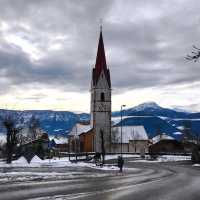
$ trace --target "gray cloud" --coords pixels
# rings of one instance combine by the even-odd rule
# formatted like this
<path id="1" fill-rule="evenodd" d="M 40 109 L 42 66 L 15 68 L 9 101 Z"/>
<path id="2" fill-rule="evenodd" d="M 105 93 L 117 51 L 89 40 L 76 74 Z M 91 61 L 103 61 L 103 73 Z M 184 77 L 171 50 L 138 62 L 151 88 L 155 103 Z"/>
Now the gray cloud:
<path id="1" fill-rule="evenodd" d="M 4 86 L 0 88 L 0 93 L 9 92 L 13 86 L 30 85 L 34 88 L 34 83 L 41 84 L 45 87 L 57 88 L 66 91 L 88 91 L 91 77 L 91 69 L 95 62 L 96 51 L 98 39 L 99 19 L 103 17 L 105 25 L 103 29 L 105 46 L 107 54 L 107 61 L 112 73 L 111 75 L 113 88 L 117 90 L 124 91 L 134 88 L 157 87 L 165 85 L 188 83 L 195 81 L 200 81 L 199 75 L 200 71 L 200 67 L 196 64 L 187 62 L 184 57 L 191 49 L 192 44 L 200 44 L 199 39 L 200 30 L 198 25 L 200 19 L 199 15 L 200 5 L 197 0 L 189 1 L 150 1 L 127 1 L 126 5 L 123 1 L 63 1 L 54 1 L 38 0 L 30 1 L 22 0 L 16 1 L 2 0 L 0 3 L 0 20 L 8 25 L 7 29 L 0 31 L 0 75 L 5 79 Z M 11 44 L 6 37 L 12 35 L 22 38 L 25 41 L 33 46 L 41 57 L 36 61 L 32 59 L 29 53 L 17 45 Z M 59 49 L 52 51 L 51 49 L 53 45 L 59 45 Z"/>

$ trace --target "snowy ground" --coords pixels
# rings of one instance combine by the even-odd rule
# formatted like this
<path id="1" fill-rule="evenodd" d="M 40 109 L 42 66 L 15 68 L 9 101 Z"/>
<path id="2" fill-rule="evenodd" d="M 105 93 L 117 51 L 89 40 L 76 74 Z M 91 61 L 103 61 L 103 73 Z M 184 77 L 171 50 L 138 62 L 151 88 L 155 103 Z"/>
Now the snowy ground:
<path id="1" fill-rule="evenodd" d="M 74 163 L 76 162 L 70 162 L 68 157 L 57 158 L 41 160 L 38 156 L 34 156 L 30 163 L 28 163 L 26 159 L 24 157 L 20 157 L 19 159 L 14 161 L 10 164 L 6 164 L 4 161 L 0 160 L 0 167 L 40 167 L 88 167 L 95 168 L 103 170 L 118 170 L 118 167 L 110 165 L 109 166 L 99 167 L 92 163 L 80 162 Z M 120 155 L 106 155 L 105 159 L 107 160 L 114 159 L 118 159 L 116 158 Z M 139 158 L 139 156 L 137 155 L 132 155 L 126 154 L 128 155 L 123 155 L 124 158 L 131 158 L 131 157 L 135 158 Z"/>
<path id="2" fill-rule="evenodd" d="M 80 162 L 74 163 L 76 162 L 70 162 L 69 158 L 67 157 L 49 159 L 41 160 L 38 156 L 34 156 L 30 163 L 28 163 L 26 159 L 24 157 L 20 157 L 19 159 L 14 161 L 10 164 L 6 164 L 5 161 L 0 160 L 0 167 L 4 168 L 21 167 L 51 167 L 88 167 L 103 170 L 118 170 L 118 168 L 115 163 L 115 165 L 106 165 L 102 167 L 101 167 L 89 162 Z M 128 162 L 169 162 L 176 161 L 191 160 L 191 156 L 181 156 L 167 155 L 159 156 L 156 160 L 152 160 L 148 159 L 148 157 L 145 159 L 141 159 L 139 155 L 134 155 L 126 154 L 128 155 L 123 155 L 124 158 L 132 158 L 134 159 Z M 121 154 L 118 154 L 114 155 L 106 155 L 105 160 L 117 159 L 117 157 Z"/>
<path id="3" fill-rule="evenodd" d="M 96 165 L 92 163 L 81 162 L 73 163 L 70 162 L 68 157 L 60 158 L 56 158 L 48 160 L 41 160 L 39 157 L 35 156 L 29 165 L 24 157 L 20 157 L 19 159 L 15 161 L 11 164 L 6 164 L 5 161 L 0 160 L 0 184 L 7 184 L 27 182 L 32 182 L 51 181 L 58 180 L 56 181 L 72 180 L 76 181 L 77 177 L 84 179 L 90 177 L 88 178 L 115 176 L 118 174 L 119 169 L 116 165 L 112 164 L 108 165 L 108 164 L 102 167 Z M 139 155 L 123 155 L 124 158 L 128 158 L 132 157 L 133 158 L 131 162 L 144 162 L 148 163 L 157 162 L 167 162 L 172 161 L 191 160 L 190 156 L 172 156 L 168 155 L 164 156 L 160 156 L 156 161 L 141 159 Z M 134 167 L 130 167 L 126 168 L 126 166 L 123 170 L 125 174 L 128 173 L 139 173 L 139 169 Z M 117 155 L 108 155 L 105 160 L 115 159 L 119 156 Z M 192 166 L 198 167 L 200 166 L 198 163 Z M 112 162 L 116 164 L 116 160 Z"/>
<path id="4" fill-rule="evenodd" d="M 51 159 L 41 160 L 39 157 L 35 156 L 31 161 L 29 164 L 24 157 L 20 157 L 19 159 L 14 161 L 10 164 L 6 164 L 5 161 L 0 161 L 0 167 L 5 168 L 21 167 L 25 168 L 29 167 L 30 168 L 46 167 L 50 168 L 61 167 L 88 167 L 101 170 L 116 170 L 120 169 L 116 166 L 112 165 L 106 165 L 102 167 L 96 165 L 92 163 L 83 162 L 79 162 L 75 163 L 76 162 L 70 162 L 68 157 L 59 158 L 55 158 Z M 112 159 L 116 157 L 114 156 L 110 157 L 106 158 L 108 159 Z"/>
<path id="5" fill-rule="evenodd" d="M 27 182 L 44 181 L 61 180 L 72 179 L 76 179 L 76 177 L 88 178 L 101 177 L 109 176 L 114 173 L 114 175 L 118 173 L 119 169 L 116 165 L 116 161 L 114 162 L 115 164 L 107 164 L 103 167 L 97 166 L 93 163 L 80 162 L 74 163 L 75 162 L 70 162 L 68 157 L 42 160 L 39 157 L 35 156 L 29 164 L 24 157 L 20 157 L 19 159 L 14 161 L 10 164 L 6 164 L 5 161 L 0 160 L 0 184 L 4 183 L 8 184 L 16 182 Z M 137 171 L 137 168 L 124 168 L 124 172 L 133 171 Z M 117 158 L 117 155 L 115 155 L 106 157 L 107 160 Z M 124 157 L 131 157 L 128 155 Z"/>
<path id="6" fill-rule="evenodd" d="M 155 162 L 175 162 L 180 161 L 191 160 L 191 156 L 183 156 L 167 155 L 162 155 L 164 156 L 159 156 L 158 158 L 154 160 L 148 159 L 148 156 L 147 159 L 143 159 L 130 161 L 128 162 L 150 162 L 148 163 Z"/>

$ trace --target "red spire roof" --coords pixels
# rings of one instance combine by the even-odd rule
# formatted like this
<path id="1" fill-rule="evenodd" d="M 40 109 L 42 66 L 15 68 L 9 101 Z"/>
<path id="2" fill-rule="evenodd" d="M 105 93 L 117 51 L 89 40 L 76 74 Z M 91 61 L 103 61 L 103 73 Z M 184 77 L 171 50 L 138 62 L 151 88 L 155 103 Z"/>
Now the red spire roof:
<path id="1" fill-rule="evenodd" d="M 100 33 L 98 47 L 96 59 L 95 69 L 94 67 L 93 72 L 93 84 L 96 85 L 99 77 L 103 69 L 104 71 L 104 73 L 106 78 L 108 82 L 109 87 L 111 87 L 110 78 L 110 73 L 108 68 L 107 68 L 105 52 L 104 47 L 103 37 L 102 33 L 102 29 L 101 27 Z"/>
<path id="2" fill-rule="evenodd" d="M 101 72 L 102 69 L 106 69 L 107 68 L 106 61 L 104 46 L 102 33 L 102 29 L 100 32 L 100 34 L 97 53 L 96 59 L 96 62 L 95 67 L 98 72 Z"/>

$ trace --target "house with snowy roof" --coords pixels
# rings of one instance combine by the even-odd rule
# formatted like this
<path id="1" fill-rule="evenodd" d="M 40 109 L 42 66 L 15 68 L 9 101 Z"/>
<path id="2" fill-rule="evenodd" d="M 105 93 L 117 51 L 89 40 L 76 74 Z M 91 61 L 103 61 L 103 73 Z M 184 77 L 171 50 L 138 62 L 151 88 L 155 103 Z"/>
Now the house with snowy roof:
<path id="1" fill-rule="evenodd" d="M 92 152 L 93 150 L 93 136 L 94 138 L 93 130 L 90 124 L 90 122 L 84 121 L 85 122 L 80 122 L 76 123 L 68 135 L 68 138 L 69 152 L 77 152 L 75 153 L 82 152 Z"/>
<path id="2" fill-rule="evenodd" d="M 68 144 L 68 139 L 67 137 L 57 136 L 53 136 L 55 137 L 51 138 L 51 140 L 49 144 L 50 147 L 53 148 L 59 152 L 68 152 L 69 149 Z"/>
<path id="3" fill-rule="evenodd" d="M 123 126 L 122 129 L 122 140 L 121 139 L 121 126 L 112 126 L 111 129 L 111 152 L 114 153 L 120 153 L 121 151 L 121 145 L 122 147 L 122 152 L 141 153 L 148 153 L 149 140 L 146 132 L 144 127 L 142 126 Z M 93 130 L 90 124 L 91 123 L 87 123 L 83 122 L 85 123 L 78 123 L 73 127 L 72 131 L 68 134 L 69 142 L 69 146 L 70 152 L 93 152 L 93 146 L 94 135 Z"/>
<path id="4" fill-rule="evenodd" d="M 117 153 L 121 152 L 121 148 L 122 148 L 122 152 L 141 153 L 140 154 L 148 153 L 149 140 L 145 128 L 142 126 L 113 126 L 111 130 L 111 142 L 112 152 Z M 122 138 L 121 136 L 122 134 Z"/>

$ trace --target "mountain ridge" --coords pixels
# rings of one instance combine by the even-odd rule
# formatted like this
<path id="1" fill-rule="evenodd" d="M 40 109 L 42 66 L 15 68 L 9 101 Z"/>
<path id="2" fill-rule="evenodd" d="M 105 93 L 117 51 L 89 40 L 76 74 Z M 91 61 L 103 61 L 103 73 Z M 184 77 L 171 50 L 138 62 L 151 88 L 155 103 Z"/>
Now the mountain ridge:
<path id="1" fill-rule="evenodd" d="M 73 127 L 75 123 L 82 121 L 86 121 L 90 120 L 90 114 L 86 113 L 80 113 L 78 114 L 71 111 L 64 111 L 42 110 L 24 110 L 26 111 L 12 110 L 0 109 L 0 116 L 2 120 L 7 115 L 11 115 L 17 122 L 21 120 L 21 123 L 27 124 L 32 116 L 35 116 L 35 118 L 39 119 L 42 128 L 50 135 L 61 135 L 66 136 Z M 180 126 L 180 122 L 181 121 L 177 122 L 173 119 L 182 119 L 183 121 L 188 119 L 193 120 L 200 119 L 200 113 L 181 112 L 168 108 L 164 108 L 160 106 L 154 102 L 146 102 L 134 107 L 123 110 L 123 117 L 138 116 L 138 117 L 148 116 L 155 117 L 166 118 L 165 120 L 168 124 L 170 120 L 174 122 L 169 126 L 175 125 Z M 112 112 L 112 117 L 121 117 L 121 111 Z M 195 128 L 196 126 L 195 132 L 200 132 L 200 125 L 197 125 L 197 122 L 195 122 Z M 0 133 L 5 133 L 5 129 L 0 126 Z M 131 123 L 129 118 L 129 125 L 134 125 L 135 123 L 133 118 Z M 157 120 L 157 124 L 160 121 L 156 118 L 153 120 Z M 151 125 L 151 121 L 149 121 L 150 126 Z M 145 121 L 146 125 L 148 122 Z M 20 116 L 20 120 L 18 119 Z M 198 123 L 200 124 L 200 120 Z M 151 135 L 153 134 L 151 131 Z M 155 128 L 152 129 L 155 130 Z"/>

